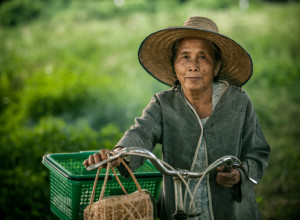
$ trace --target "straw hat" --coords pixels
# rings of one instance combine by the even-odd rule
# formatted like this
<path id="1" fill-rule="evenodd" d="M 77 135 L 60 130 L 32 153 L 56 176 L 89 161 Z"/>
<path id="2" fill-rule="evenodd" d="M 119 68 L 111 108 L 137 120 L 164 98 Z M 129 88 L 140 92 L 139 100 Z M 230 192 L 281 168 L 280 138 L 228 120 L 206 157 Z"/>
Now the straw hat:
<path id="1" fill-rule="evenodd" d="M 146 71 L 158 80 L 165 84 L 172 86 L 177 79 L 176 78 L 172 61 L 171 63 L 172 52 L 172 48 L 175 42 L 181 39 L 189 37 L 199 37 L 210 41 L 216 44 L 219 48 L 221 52 L 222 64 L 217 78 L 220 80 L 225 80 L 232 84 L 240 86 L 246 83 L 252 75 L 252 61 L 250 55 L 237 43 L 231 39 L 219 33 L 217 25 L 210 19 L 203 17 L 190 17 L 185 22 L 183 26 L 166 28 L 151 34 L 143 41 L 139 49 L 138 55 L 139 61 Z"/>

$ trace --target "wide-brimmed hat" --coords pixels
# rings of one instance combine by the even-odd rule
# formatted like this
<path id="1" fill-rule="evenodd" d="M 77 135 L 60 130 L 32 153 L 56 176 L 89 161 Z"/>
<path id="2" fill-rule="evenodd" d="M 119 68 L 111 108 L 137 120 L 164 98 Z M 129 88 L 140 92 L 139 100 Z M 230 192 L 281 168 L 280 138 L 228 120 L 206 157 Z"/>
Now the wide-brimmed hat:
<path id="1" fill-rule="evenodd" d="M 252 70 L 253 70 L 251 57 L 240 45 L 233 40 L 219 33 L 217 25 L 210 19 L 203 17 L 190 17 L 185 22 L 183 26 L 166 28 L 150 34 L 141 44 L 138 54 L 139 61 L 146 71 L 152 75 L 155 78 L 165 84 L 172 86 L 177 79 L 174 71 L 173 64 L 171 60 L 172 54 L 172 48 L 175 42 L 181 39 L 194 37 L 209 40 L 218 46 L 220 50 L 222 62 L 219 73 L 217 77 L 220 80 L 225 80 L 232 84 L 240 86 L 246 83 L 252 75 Z"/>

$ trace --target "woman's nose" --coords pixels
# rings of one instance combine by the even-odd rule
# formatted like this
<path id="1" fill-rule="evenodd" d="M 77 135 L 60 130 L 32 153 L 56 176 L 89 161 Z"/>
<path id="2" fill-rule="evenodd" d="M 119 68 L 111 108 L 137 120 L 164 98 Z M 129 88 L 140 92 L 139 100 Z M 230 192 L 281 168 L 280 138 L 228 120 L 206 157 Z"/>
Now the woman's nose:
<path id="1" fill-rule="evenodd" d="M 194 59 L 190 61 L 189 70 L 189 71 L 194 72 L 198 72 L 200 69 L 200 67 L 198 59 Z"/>

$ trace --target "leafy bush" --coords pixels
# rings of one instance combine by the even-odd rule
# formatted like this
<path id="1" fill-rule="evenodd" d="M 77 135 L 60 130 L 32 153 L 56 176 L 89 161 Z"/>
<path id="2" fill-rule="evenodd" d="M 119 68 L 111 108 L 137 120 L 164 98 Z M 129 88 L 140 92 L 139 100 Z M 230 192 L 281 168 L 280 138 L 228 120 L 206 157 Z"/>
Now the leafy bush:
<path id="1" fill-rule="evenodd" d="M 16 128 L 20 126 L 15 126 L 16 130 L 13 134 L 1 128 L 1 152 L 0 157 L 2 169 L 0 171 L 1 180 L 0 195 L 1 213 L 3 216 L 22 217 L 26 219 L 46 219 L 52 216 L 49 207 L 49 171 L 41 165 L 42 156 L 48 153 L 59 152 L 75 152 L 92 149 L 97 150 L 101 146 L 112 147 L 121 136 L 122 134 L 116 126 L 112 124 L 106 126 L 98 132 L 92 130 L 86 122 L 81 122 L 74 126 L 68 125 L 61 119 L 51 117 L 41 118 L 38 125 L 32 129 L 28 128 Z"/>
<path id="2" fill-rule="evenodd" d="M 21 23 L 25 23 L 34 19 L 37 19 L 40 14 L 41 10 L 41 6 L 38 1 L 22 0 L 10 0 L 12 1 L 7 1 L 3 3 L 0 6 L 0 23 L 5 26 L 13 26 L 17 25 Z"/>

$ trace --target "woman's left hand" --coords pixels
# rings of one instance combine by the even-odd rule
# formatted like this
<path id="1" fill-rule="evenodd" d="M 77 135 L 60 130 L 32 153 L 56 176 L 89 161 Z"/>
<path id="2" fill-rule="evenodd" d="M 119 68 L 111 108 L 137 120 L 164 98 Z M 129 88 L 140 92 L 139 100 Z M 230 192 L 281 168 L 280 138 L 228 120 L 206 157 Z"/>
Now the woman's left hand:
<path id="1" fill-rule="evenodd" d="M 216 180 L 218 184 L 226 188 L 230 188 L 239 183 L 240 181 L 241 176 L 240 175 L 240 171 L 236 169 L 232 169 L 229 171 L 225 171 L 224 173 L 224 165 L 219 167 L 218 166 L 217 171 Z"/>

